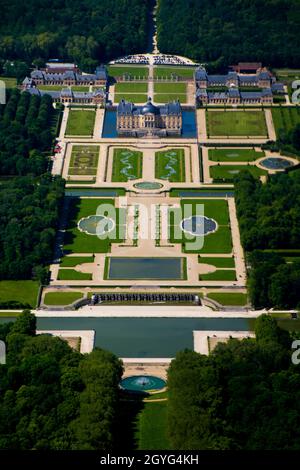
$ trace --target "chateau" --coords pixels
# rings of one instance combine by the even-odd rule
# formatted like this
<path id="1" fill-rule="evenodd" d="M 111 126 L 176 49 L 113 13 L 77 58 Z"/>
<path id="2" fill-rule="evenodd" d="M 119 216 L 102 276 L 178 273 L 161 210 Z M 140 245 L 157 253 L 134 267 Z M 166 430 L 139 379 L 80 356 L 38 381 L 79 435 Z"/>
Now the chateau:
<path id="1" fill-rule="evenodd" d="M 117 131 L 119 136 L 136 137 L 147 136 L 173 136 L 180 135 L 182 130 L 182 110 L 179 101 L 175 101 L 167 104 L 165 106 L 159 107 L 154 106 L 150 98 L 144 106 L 135 106 L 133 103 L 122 100 L 119 104 L 117 110 Z"/>
<path id="2" fill-rule="evenodd" d="M 66 88 L 59 91 L 54 91 L 50 90 L 45 91 L 38 88 L 34 86 L 23 87 L 23 91 L 29 92 L 32 95 L 42 96 L 46 94 L 50 95 L 55 103 L 56 102 L 66 104 L 76 103 L 81 104 L 87 104 L 104 105 L 106 101 L 106 92 L 102 89 L 97 89 L 91 92 L 73 92 L 71 88 Z"/>

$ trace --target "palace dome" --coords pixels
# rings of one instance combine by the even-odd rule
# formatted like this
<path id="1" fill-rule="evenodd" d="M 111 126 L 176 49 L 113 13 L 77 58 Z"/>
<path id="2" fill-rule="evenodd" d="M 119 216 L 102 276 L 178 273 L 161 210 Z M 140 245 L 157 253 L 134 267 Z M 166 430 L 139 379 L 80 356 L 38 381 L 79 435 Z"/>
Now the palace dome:
<path id="1" fill-rule="evenodd" d="M 154 114 L 156 115 L 160 113 L 159 108 L 153 105 L 151 101 L 151 98 L 149 98 L 146 104 L 142 107 L 141 112 L 141 114 Z"/>

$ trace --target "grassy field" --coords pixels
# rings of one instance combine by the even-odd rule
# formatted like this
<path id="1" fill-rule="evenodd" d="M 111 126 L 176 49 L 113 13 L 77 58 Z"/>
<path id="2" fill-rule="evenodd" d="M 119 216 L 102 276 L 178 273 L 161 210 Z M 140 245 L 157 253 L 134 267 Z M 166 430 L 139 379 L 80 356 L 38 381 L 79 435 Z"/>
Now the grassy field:
<path id="1" fill-rule="evenodd" d="M 239 293 L 210 293 L 206 296 L 209 298 L 216 301 L 221 304 L 227 306 L 243 306 L 247 304 L 247 294 Z"/>
<path id="2" fill-rule="evenodd" d="M 242 171 L 248 170 L 253 176 L 258 178 L 263 175 L 266 175 L 268 172 L 254 165 L 214 165 L 209 168 L 210 172 L 210 176 L 215 180 L 225 179 L 228 180 L 232 180 Z"/>
<path id="3" fill-rule="evenodd" d="M 296 125 L 300 123 L 300 107 L 287 107 L 285 108 L 276 108 L 272 109 L 272 116 L 277 138 L 281 129 L 282 129 L 288 132 L 292 130 Z"/>
<path id="4" fill-rule="evenodd" d="M 254 161 L 265 156 L 265 152 L 262 151 L 258 152 L 253 149 L 254 148 L 248 149 L 224 148 L 218 148 L 214 149 L 209 149 L 208 152 L 210 161 L 223 162 L 245 162 Z"/>
<path id="5" fill-rule="evenodd" d="M 94 110 L 83 110 L 70 110 L 67 124 L 66 129 L 65 135 L 92 136 L 93 134 L 94 127 L 96 114 Z"/>
<path id="6" fill-rule="evenodd" d="M 17 82 L 16 78 L 12 77 L 2 77 L 4 76 L 0 77 L 0 80 L 4 81 L 7 89 L 11 89 L 16 87 L 17 86 Z"/>
<path id="7" fill-rule="evenodd" d="M 64 257 L 61 262 L 60 265 L 60 267 L 74 267 L 79 264 L 88 263 L 93 263 L 94 261 L 94 257 L 92 256 L 74 256 L 70 257 Z"/>
<path id="8" fill-rule="evenodd" d="M 182 103 L 185 104 L 187 99 L 186 94 L 178 94 L 166 93 L 164 94 L 155 94 L 154 97 L 154 101 L 157 103 L 161 103 L 165 104 L 169 102 L 171 102 L 175 100 L 179 100 L 181 104 Z"/>
<path id="9" fill-rule="evenodd" d="M 222 270 L 220 269 L 212 273 L 206 274 L 202 274 L 199 276 L 199 280 L 206 281 L 235 281 L 236 279 L 236 274 L 235 270 Z"/>
<path id="10" fill-rule="evenodd" d="M 168 93 L 171 94 L 173 93 L 178 94 L 185 94 L 187 86 L 186 83 L 178 82 L 171 82 L 167 83 L 154 83 L 154 92 L 160 94 Z"/>
<path id="11" fill-rule="evenodd" d="M 38 292 L 39 284 L 37 281 L 26 280 L 18 281 L 0 281 L 0 303 L 12 301 L 18 302 L 23 304 L 27 304 L 34 308 L 36 307 L 37 296 Z"/>
<path id="12" fill-rule="evenodd" d="M 89 235 L 79 230 L 77 226 L 79 220 L 90 215 L 96 215 L 98 206 L 102 204 L 109 204 L 114 205 L 114 199 L 98 199 L 90 198 L 84 199 L 76 198 L 72 198 L 70 204 L 68 212 L 69 218 L 66 232 L 65 233 L 65 238 L 64 253 L 107 253 L 110 249 L 110 244 L 111 240 L 107 238 L 105 239 L 100 239 L 96 236 Z M 118 241 L 117 238 L 112 241 Z M 118 210 L 116 212 L 118 216 Z"/>
<path id="13" fill-rule="evenodd" d="M 193 215 L 197 215 L 197 209 L 196 204 L 204 204 L 204 215 L 213 219 L 218 223 L 218 227 L 216 231 L 205 236 L 204 237 L 204 244 L 202 248 L 195 247 L 186 245 L 187 241 L 190 245 L 192 241 L 197 239 L 200 237 L 194 237 L 194 239 L 188 239 L 184 232 L 181 231 L 177 225 L 181 238 L 176 238 L 174 231 L 174 219 L 171 213 L 170 222 L 170 241 L 173 243 L 182 243 L 183 247 L 183 251 L 188 252 L 217 254 L 218 253 L 231 253 L 232 249 L 231 232 L 229 224 L 229 220 L 228 205 L 226 200 L 209 200 L 205 199 L 193 200 L 185 199 L 187 200 L 181 200 L 182 213 L 189 217 L 190 212 L 185 212 L 184 206 L 187 205 L 192 211 Z"/>
<path id="14" fill-rule="evenodd" d="M 59 269 L 57 280 L 92 280 L 92 274 L 88 273 L 83 273 L 76 271 L 72 269 Z"/>
<path id="15" fill-rule="evenodd" d="M 136 428 L 135 438 L 139 450 L 166 450 L 171 448 L 166 434 L 167 414 L 167 401 L 162 402 L 157 402 L 145 403 L 143 408 L 137 416 L 136 424 L 137 430 Z"/>
<path id="16" fill-rule="evenodd" d="M 97 171 L 98 162 L 99 156 L 100 146 L 95 146 L 91 145 L 87 146 L 83 145 L 73 145 L 72 150 L 70 162 L 68 172 L 69 175 L 96 175 Z"/>
<path id="17" fill-rule="evenodd" d="M 66 88 L 70 88 L 65 85 L 39 85 L 38 88 L 43 91 L 59 91 Z M 89 86 L 73 86 L 69 87 L 71 88 L 73 92 L 88 92 L 89 90 Z"/>
<path id="18" fill-rule="evenodd" d="M 208 136 L 246 136 L 268 136 L 264 111 L 206 111 L 207 127 Z"/>
<path id="19" fill-rule="evenodd" d="M 49 292 L 45 294 L 43 303 L 47 305 L 62 305 L 62 306 L 71 304 L 77 300 L 81 299 L 83 297 L 83 293 L 79 292 Z"/>
<path id="20" fill-rule="evenodd" d="M 142 177 L 142 173 L 143 153 L 138 151 L 134 151 L 130 149 L 123 148 L 119 148 L 114 150 L 113 159 L 112 182 L 127 182 L 128 180 L 137 179 Z"/>
<path id="21" fill-rule="evenodd" d="M 159 179 L 167 180 L 171 182 L 185 182 L 185 153 L 184 149 L 170 149 L 170 150 L 158 152 L 155 153 L 155 177 Z"/>
<path id="22" fill-rule="evenodd" d="M 134 93 L 138 94 L 147 93 L 148 89 L 148 85 L 147 83 L 129 82 L 120 82 L 115 85 L 115 92 L 116 94 L 125 93 Z"/>
<path id="23" fill-rule="evenodd" d="M 157 78 L 169 78 L 173 75 L 185 78 L 191 78 L 194 76 L 194 72 L 195 68 L 193 67 L 187 67 L 161 66 L 163 67 L 158 66 L 154 68 L 154 77 Z"/>
<path id="24" fill-rule="evenodd" d="M 117 77 L 122 76 L 125 74 L 130 75 L 132 78 L 137 77 L 143 78 L 148 78 L 149 72 L 148 67 L 142 66 L 130 65 L 126 66 L 120 65 L 112 65 L 108 67 L 108 72 L 109 76 L 113 77 Z"/>
<path id="25" fill-rule="evenodd" d="M 199 257 L 198 261 L 202 264 L 209 264 L 214 266 L 217 268 L 233 268 L 235 267 L 235 263 L 234 258 L 230 257 L 223 258 L 221 257 Z"/>
<path id="26" fill-rule="evenodd" d="M 147 95 L 146 94 L 142 94 L 126 93 L 128 94 L 122 93 L 119 94 L 115 94 L 114 97 L 114 102 L 117 103 L 119 103 L 123 98 L 126 102 L 127 101 L 135 103 L 146 103 L 147 99 Z"/>

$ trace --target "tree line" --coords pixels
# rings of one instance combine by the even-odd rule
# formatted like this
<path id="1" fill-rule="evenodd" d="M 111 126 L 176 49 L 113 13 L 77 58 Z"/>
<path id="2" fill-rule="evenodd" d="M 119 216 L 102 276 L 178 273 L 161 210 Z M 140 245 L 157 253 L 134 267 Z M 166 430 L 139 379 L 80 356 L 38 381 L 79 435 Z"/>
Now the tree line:
<path id="1" fill-rule="evenodd" d="M 255 307 L 297 308 L 300 301 L 299 293 L 300 289 L 300 262 L 298 257 L 293 258 L 293 250 L 298 250 L 300 245 L 300 170 L 296 170 L 289 172 L 270 176 L 266 184 L 254 178 L 249 172 L 243 172 L 238 175 L 235 181 L 235 197 L 242 244 L 247 253 L 247 257 L 249 276 L 248 282 L 250 299 Z M 289 259 L 289 249 L 291 251 Z"/>
<path id="2" fill-rule="evenodd" d="M 172 448 L 176 449 L 221 450 L 294 450 L 299 449 L 300 430 L 298 425 L 300 417 L 300 366 L 293 365 L 291 359 L 291 338 L 288 332 L 282 330 L 277 326 L 276 321 L 266 314 L 256 319 L 255 326 L 256 339 L 230 339 L 227 344 L 219 344 L 209 356 L 204 356 L 192 351 L 186 350 L 178 353 L 170 366 L 168 373 L 168 432 Z"/>
<path id="3" fill-rule="evenodd" d="M 38 175 L 46 171 L 49 161 L 48 157 L 54 137 L 55 131 L 53 128 L 58 112 L 53 109 L 51 96 L 47 95 L 41 97 L 24 92 L 20 94 L 19 90 L 13 90 L 8 93 L 6 105 L 0 105 L 0 175 L 28 175 L 26 174 Z"/>
<path id="4" fill-rule="evenodd" d="M 96 0 L 75 0 L 68 2 L 61 0 L 47 3 L 34 0 L 22 4 L 22 14 L 20 15 L 19 4 L 17 0 L 7 1 L 2 13 L 0 28 L 0 57 L 11 60 L 20 59 L 30 64 L 34 60 L 40 60 L 44 61 L 51 57 L 75 61 L 84 71 L 93 71 L 98 64 L 123 55 L 140 52 L 145 52 L 147 44 L 147 36 L 148 28 L 147 19 L 152 0 L 104 0 L 100 2 Z"/>
<path id="5" fill-rule="evenodd" d="M 118 386 L 123 370 L 121 361 L 111 353 L 97 348 L 89 354 L 82 355 L 70 347 L 64 340 L 46 335 L 36 335 L 36 318 L 28 311 L 24 311 L 15 322 L 0 325 L 0 339 L 6 342 L 7 348 L 6 365 L 0 365 L 0 448 L 8 450 L 101 450 L 110 451 L 114 446 L 116 431 L 116 413 L 118 401 Z"/>
<path id="6" fill-rule="evenodd" d="M 216 63 L 218 67 L 234 64 L 240 61 L 260 61 L 267 65 L 298 67 L 300 56 L 300 39 L 298 34 L 300 23 L 300 5 L 298 0 L 188 0 L 159 0 L 157 20 L 158 28 L 158 45 L 161 52 L 184 55 L 195 59 L 200 62 Z"/>
<path id="7" fill-rule="evenodd" d="M 53 177 L 49 172 L 37 178 L 30 176 L 25 176 L 2 182 L 0 186 L 0 220 L 1 224 L 0 239 L 0 279 L 29 279 L 34 278 L 42 282 L 47 281 L 47 266 L 52 260 L 55 235 L 58 226 L 60 209 L 62 205 L 64 194 L 64 180 L 60 177 Z"/>

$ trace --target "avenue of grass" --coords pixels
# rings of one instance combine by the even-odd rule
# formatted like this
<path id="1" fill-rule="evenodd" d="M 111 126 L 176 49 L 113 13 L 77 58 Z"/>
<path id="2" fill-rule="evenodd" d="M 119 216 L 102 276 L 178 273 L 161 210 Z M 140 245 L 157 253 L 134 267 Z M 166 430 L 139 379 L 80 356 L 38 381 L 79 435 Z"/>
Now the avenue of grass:
<path id="1" fill-rule="evenodd" d="M 83 109 L 76 110 L 72 109 L 69 111 L 69 115 L 67 123 L 65 135 L 81 136 L 92 136 L 93 134 L 96 114 L 94 110 L 81 110 Z"/>
<path id="2" fill-rule="evenodd" d="M 17 79 L 14 77 L 5 77 L 1 76 L 0 79 L 2 81 L 4 81 L 6 88 L 7 89 L 11 89 L 16 87 L 17 85 Z"/>
<path id="3" fill-rule="evenodd" d="M 21 304 L 27 304 L 34 309 L 36 307 L 37 297 L 39 287 L 39 283 L 37 281 L 27 280 L 11 280 L 7 281 L 3 279 L 0 283 L 0 304 L 12 301 L 18 302 Z"/>
<path id="4" fill-rule="evenodd" d="M 139 151 L 135 151 L 130 149 L 124 148 L 118 148 L 113 150 L 113 161 L 112 178 L 112 182 L 126 182 L 130 179 L 137 179 L 142 177 L 143 153 Z M 132 168 L 128 169 L 128 174 L 133 176 L 130 178 L 126 176 L 126 167 L 130 164 Z M 125 152 L 133 154 L 130 157 L 126 157 Z"/>
<path id="5" fill-rule="evenodd" d="M 78 264 L 89 263 L 93 263 L 94 261 L 94 257 L 92 256 L 68 256 L 63 258 L 60 264 L 60 267 L 74 267 L 78 265 Z"/>
<path id="6" fill-rule="evenodd" d="M 43 91 L 60 91 L 63 89 L 68 88 L 70 88 L 65 85 L 39 85 L 38 88 Z M 88 92 L 89 90 L 89 86 L 71 86 L 72 91 L 79 92 Z"/>
<path id="7" fill-rule="evenodd" d="M 162 402 L 151 402 L 145 403 L 142 409 L 137 416 L 136 423 L 135 441 L 136 441 L 138 450 L 163 450 L 170 449 L 170 444 L 167 437 L 167 400 Z"/>
<path id="8" fill-rule="evenodd" d="M 172 78 L 172 75 L 184 78 L 193 78 L 195 69 L 194 67 L 189 67 L 159 66 L 155 66 L 154 69 L 154 77 L 157 78 L 168 79 Z"/>
<path id="9" fill-rule="evenodd" d="M 147 99 L 147 95 L 145 94 L 124 93 L 114 94 L 114 102 L 116 103 L 120 103 L 120 101 L 124 99 L 126 101 L 132 102 L 136 104 L 137 103 L 146 103 Z"/>
<path id="10" fill-rule="evenodd" d="M 247 162 L 254 161 L 265 156 L 265 152 L 261 151 L 257 152 L 254 148 L 249 149 L 223 148 L 208 149 L 209 160 L 219 162 Z"/>
<path id="11" fill-rule="evenodd" d="M 272 109 L 272 116 L 275 129 L 277 138 L 279 137 L 281 129 L 287 132 L 291 131 L 296 125 L 300 123 L 300 111 L 299 107 L 278 107 Z"/>
<path id="12" fill-rule="evenodd" d="M 91 145 L 87 146 L 83 145 L 73 145 L 72 150 L 71 157 L 68 172 L 69 175 L 96 175 L 99 157 L 100 146 L 95 146 Z"/>
<path id="13" fill-rule="evenodd" d="M 229 222 L 229 218 L 228 205 L 226 200 L 213 200 L 203 199 L 193 200 L 185 199 L 180 201 L 183 217 L 188 217 L 191 215 L 203 214 L 201 210 L 201 206 L 204 206 L 204 215 L 207 217 L 212 218 L 217 222 L 218 226 L 217 230 L 213 233 L 204 236 L 204 243 L 201 248 L 195 243 L 193 247 L 191 242 L 195 242 L 201 237 L 190 237 L 180 230 L 178 225 L 178 230 L 181 238 L 176 238 L 174 231 L 174 214 L 171 213 L 177 210 L 170 210 L 170 228 L 170 243 L 181 243 L 182 245 L 183 252 L 190 253 L 206 253 L 217 254 L 222 253 L 226 254 L 232 252 L 232 245 L 231 232 Z M 201 205 L 197 210 L 197 204 Z M 187 205 L 188 209 L 184 207 Z"/>
<path id="14" fill-rule="evenodd" d="M 234 270 L 223 270 L 219 269 L 212 273 L 204 274 L 199 275 L 199 280 L 204 281 L 235 281 L 236 279 L 236 271 Z"/>
<path id="15" fill-rule="evenodd" d="M 260 110 L 248 111 L 241 111 L 206 111 L 207 131 L 209 136 L 228 136 L 237 137 L 242 136 L 246 137 L 251 136 L 266 136 L 268 135 L 264 112 Z"/>
<path id="16" fill-rule="evenodd" d="M 148 84 L 144 82 L 145 83 L 133 82 L 120 82 L 115 85 L 115 92 L 116 94 L 125 93 L 133 93 L 140 94 L 147 93 L 148 89 Z"/>
<path id="17" fill-rule="evenodd" d="M 185 153 L 184 149 L 172 149 L 164 151 L 155 152 L 155 178 L 167 180 L 171 182 L 185 182 Z M 171 171 L 167 168 L 168 164 L 173 169 L 172 174 L 168 173 Z M 169 156 L 171 152 L 177 154 Z M 172 163 L 173 160 L 177 160 L 175 161 Z"/>
<path id="18" fill-rule="evenodd" d="M 186 94 L 166 93 L 164 94 L 155 94 L 154 97 L 154 101 L 157 103 L 164 103 L 164 104 L 175 101 L 179 100 L 181 104 L 182 103 L 186 103 L 187 97 L 186 99 Z"/>
<path id="19" fill-rule="evenodd" d="M 63 306 L 71 304 L 77 300 L 81 299 L 83 297 L 83 293 L 79 292 L 47 292 L 44 297 L 44 299 L 43 303 L 47 305 L 61 305 Z"/>
<path id="20" fill-rule="evenodd" d="M 63 250 L 65 254 L 74 253 L 106 253 L 110 251 L 110 246 L 111 242 L 117 242 L 121 240 L 117 238 L 118 234 L 118 230 L 117 233 L 116 238 L 110 239 L 111 238 L 100 239 L 95 235 L 89 235 L 79 230 L 77 225 L 79 220 L 90 215 L 95 215 L 97 212 L 97 208 L 102 204 L 106 204 L 114 206 L 114 199 L 104 199 L 88 198 L 84 199 L 77 197 L 72 197 L 69 204 L 67 228 L 65 234 Z M 115 210 L 118 217 L 119 210 Z M 62 271 L 70 271 L 68 270 L 59 270 Z"/>
<path id="21" fill-rule="evenodd" d="M 267 175 L 268 171 L 260 168 L 254 165 L 214 165 L 209 168 L 210 172 L 210 176 L 215 180 L 233 180 L 241 172 L 246 170 L 251 173 L 254 177 L 258 178 L 263 175 Z"/>
<path id="22" fill-rule="evenodd" d="M 158 83 L 154 83 L 154 92 L 160 94 L 166 94 L 164 93 L 173 94 L 171 93 L 180 94 L 185 94 L 186 92 L 186 87 L 187 89 L 186 83 L 180 82 L 170 82 L 166 83 L 164 82 L 160 82 Z"/>
<path id="23" fill-rule="evenodd" d="M 235 266 L 235 262 L 233 257 L 203 257 L 199 256 L 198 262 L 201 264 L 209 264 L 214 266 L 217 268 L 234 268 Z"/>
<path id="24" fill-rule="evenodd" d="M 124 74 L 128 75 L 132 78 L 143 78 L 147 79 L 149 74 L 149 70 L 148 67 L 144 66 L 128 65 L 129 66 L 115 65 L 117 66 L 112 65 L 108 67 L 108 72 L 109 76 L 114 77 L 119 77 L 124 75 Z"/>
<path id="25" fill-rule="evenodd" d="M 216 301 L 221 304 L 225 306 L 243 306 L 247 304 L 247 294 L 241 293 L 210 293 L 206 296 L 209 298 Z"/>

